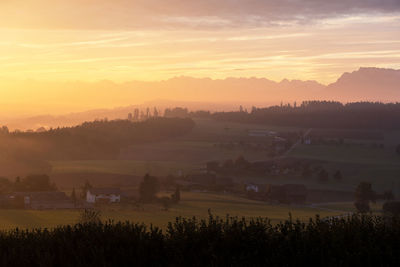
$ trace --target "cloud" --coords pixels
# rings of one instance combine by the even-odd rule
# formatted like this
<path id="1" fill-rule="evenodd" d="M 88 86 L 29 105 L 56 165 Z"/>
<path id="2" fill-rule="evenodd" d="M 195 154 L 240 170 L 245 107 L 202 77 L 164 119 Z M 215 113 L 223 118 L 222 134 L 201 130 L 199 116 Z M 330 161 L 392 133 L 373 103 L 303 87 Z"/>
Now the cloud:
<path id="1" fill-rule="evenodd" d="M 130 29 L 153 28 L 171 29 L 182 28 L 197 28 L 202 29 L 207 28 L 281 26 L 289 26 L 297 24 L 312 23 L 322 19 L 342 17 L 357 14 L 392 14 L 400 12 L 400 0 L 341 0 L 331 1 L 309 0 L 199 0 L 193 1 L 187 0 L 56 0 L 1 0 L 0 5 L 0 27 L 56 28 L 77 29 Z"/>

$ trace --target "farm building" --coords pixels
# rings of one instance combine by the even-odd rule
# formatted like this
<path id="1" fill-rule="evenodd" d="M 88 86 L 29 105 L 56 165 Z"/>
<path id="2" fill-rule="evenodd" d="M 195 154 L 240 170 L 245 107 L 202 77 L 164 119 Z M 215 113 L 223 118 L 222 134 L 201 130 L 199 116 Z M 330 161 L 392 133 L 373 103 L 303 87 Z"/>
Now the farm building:
<path id="1" fill-rule="evenodd" d="M 73 202 L 64 192 L 54 191 L 44 192 L 16 192 L 11 194 L 7 196 L 9 203 L 13 206 L 28 209 L 72 209 L 76 207 Z"/>
<path id="2" fill-rule="evenodd" d="M 86 197 L 86 201 L 89 203 L 116 203 L 120 202 L 121 198 L 121 190 L 118 188 L 92 188 L 87 191 Z"/>
<path id="3" fill-rule="evenodd" d="M 268 185 L 264 184 L 260 184 L 248 183 L 249 184 L 245 184 L 245 188 L 247 192 L 251 192 L 263 194 L 264 193 L 266 193 L 266 189 L 268 188 Z"/>
<path id="4" fill-rule="evenodd" d="M 251 184 L 246 184 L 245 187 L 247 192 L 255 192 L 255 193 L 259 192 L 259 188 L 258 185 L 250 183 Z"/>

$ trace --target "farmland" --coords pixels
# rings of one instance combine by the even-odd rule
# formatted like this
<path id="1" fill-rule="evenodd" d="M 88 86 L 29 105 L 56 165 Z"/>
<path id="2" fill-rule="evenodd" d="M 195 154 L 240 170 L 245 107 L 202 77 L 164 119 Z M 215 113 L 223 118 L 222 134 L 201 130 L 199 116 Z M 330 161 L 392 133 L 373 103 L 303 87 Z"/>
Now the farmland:
<path id="1" fill-rule="evenodd" d="M 54 173 L 86 173 L 84 172 L 127 174 L 134 175 L 142 175 L 148 171 L 155 175 L 167 175 L 180 169 L 184 171 L 193 169 L 203 167 L 205 162 L 212 160 L 222 160 L 235 158 L 241 155 L 250 160 L 265 160 L 267 157 L 266 153 L 262 151 L 253 150 L 243 147 L 237 147 L 221 148 L 215 145 L 222 143 L 249 142 L 263 144 L 270 144 L 272 138 L 264 137 L 252 137 L 248 135 L 248 129 L 260 129 L 272 131 L 286 131 L 299 130 L 301 129 L 248 124 L 216 122 L 216 121 L 201 119 L 203 120 L 196 120 L 196 125 L 192 132 L 184 136 L 167 141 L 143 143 L 122 149 L 119 158 L 115 160 L 84 160 L 74 161 L 68 160 L 50 161 Z"/>
<path id="2" fill-rule="evenodd" d="M 396 194 L 400 193 L 397 188 L 400 184 L 398 179 L 400 172 L 400 157 L 395 154 L 394 147 L 388 146 L 384 149 L 357 145 L 345 145 L 341 146 L 327 145 L 300 145 L 289 155 L 296 158 L 311 159 L 316 159 L 321 160 L 325 169 L 332 173 L 337 170 L 341 170 L 345 178 L 339 183 L 332 181 L 327 183 L 326 186 L 343 189 L 353 190 L 358 183 L 362 181 L 371 182 L 377 190 L 393 190 Z"/>
<path id="3" fill-rule="evenodd" d="M 110 160 L 67 160 L 49 161 L 52 166 L 51 176 L 61 189 L 69 192 L 74 187 L 79 189 L 87 178 L 95 186 L 109 186 L 130 187 L 137 191 L 137 186 L 145 173 L 161 177 L 170 174 L 175 175 L 179 173 L 188 174 L 195 172 L 204 167 L 206 161 L 233 159 L 241 155 L 251 161 L 272 159 L 265 151 L 238 146 L 223 148 L 215 145 L 222 143 L 247 143 L 270 144 L 271 137 L 256 137 L 247 135 L 250 129 L 257 129 L 280 132 L 291 131 L 305 131 L 305 129 L 248 124 L 218 122 L 210 120 L 196 120 L 196 125 L 191 133 L 166 141 L 142 143 L 122 149 L 118 159 Z M 387 131 L 383 136 L 384 148 L 370 145 L 375 140 L 346 140 L 344 145 L 320 144 L 305 145 L 299 144 L 287 155 L 289 158 L 315 160 L 330 173 L 330 179 L 322 184 L 315 176 L 306 179 L 298 174 L 287 174 L 254 176 L 240 175 L 234 176 L 235 181 L 242 183 L 248 182 L 278 184 L 291 183 L 301 183 L 312 189 L 338 190 L 352 192 L 360 181 L 369 181 L 378 192 L 393 189 L 396 195 L 398 185 L 397 178 L 400 173 L 399 157 L 393 152 L 399 133 L 395 131 Z M 226 215 L 251 217 L 266 216 L 277 222 L 288 217 L 290 211 L 295 218 L 307 219 L 318 213 L 324 216 L 334 216 L 355 210 L 352 202 L 310 206 L 306 207 L 268 204 L 221 193 L 207 193 L 183 192 L 181 203 L 171 206 L 168 211 L 163 210 L 160 204 L 145 204 L 137 206 L 124 205 L 104 208 L 102 212 L 102 219 L 138 221 L 163 226 L 177 216 L 189 217 L 194 216 L 202 218 L 207 217 L 209 207 L 215 215 L 226 216 Z M 43 226 L 52 227 L 59 224 L 74 223 L 78 220 L 79 211 L 42 211 L 2 210 L 0 222 L 3 228 L 32 226 L 33 227 Z M 343 175 L 343 181 L 334 181 L 331 177 L 336 170 L 340 170 Z M 376 211 L 380 210 L 380 205 L 372 207 Z"/>
<path id="4" fill-rule="evenodd" d="M 274 224 L 287 219 L 290 212 L 293 218 L 298 218 L 302 220 L 306 220 L 315 216 L 315 214 L 319 214 L 323 217 L 340 215 L 342 211 L 328 211 L 324 209 L 297 206 L 281 205 L 272 205 L 262 202 L 250 200 L 230 195 L 220 194 L 188 192 L 182 192 L 182 199 L 180 203 L 172 206 L 167 211 L 157 204 L 145 204 L 138 206 L 126 204 L 112 205 L 105 207 L 101 209 L 102 219 L 105 220 L 142 222 L 162 227 L 165 227 L 169 221 L 174 221 L 176 217 L 181 216 L 190 218 L 194 216 L 198 218 L 207 218 L 209 208 L 213 214 L 224 217 L 228 214 L 234 216 L 250 218 L 261 217 L 268 217 Z M 33 210 L 10 210 L 0 210 L 0 229 L 9 229 L 17 227 L 21 228 L 54 227 L 58 225 L 71 224 L 78 223 L 80 210 L 45 210 L 41 211 Z"/>
<path id="5" fill-rule="evenodd" d="M 265 151 L 231 144 L 248 143 L 267 145 L 271 143 L 271 138 L 248 136 L 248 130 L 253 129 L 281 132 L 290 131 L 305 131 L 305 129 L 289 127 L 280 127 L 257 124 L 243 124 L 231 122 L 221 122 L 205 119 L 198 119 L 192 132 L 183 136 L 166 141 L 158 142 L 142 143 L 122 149 L 119 158 L 114 160 L 82 160 L 74 161 L 70 160 L 50 161 L 53 175 L 65 175 L 88 174 L 102 174 L 129 175 L 140 177 L 147 173 L 158 176 L 175 175 L 179 173 L 187 174 L 205 167 L 205 162 L 212 160 L 223 161 L 229 159 L 234 159 L 241 155 L 250 161 L 271 159 Z M 286 156 L 293 158 L 312 160 L 317 160 L 331 174 L 339 169 L 343 174 L 344 178 L 341 182 L 330 180 L 324 183 L 320 183 L 314 179 L 303 179 L 298 175 L 286 175 L 254 177 L 248 176 L 234 178 L 240 182 L 275 183 L 303 183 L 309 188 L 353 191 L 356 185 L 361 181 L 370 181 L 377 190 L 387 190 L 395 187 L 395 193 L 399 193 L 397 189 L 400 185 L 397 178 L 400 173 L 400 159 L 394 151 L 400 136 L 399 131 L 387 131 L 378 136 L 383 140 L 366 140 L 361 139 L 345 140 L 345 144 L 341 145 L 322 144 L 298 145 Z M 347 136 L 350 134 L 344 131 L 332 130 L 333 135 Z M 375 141 L 383 143 L 385 148 L 374 145 Z M 226 147 L 219 147 L 222 142 L 231 145 Z M 368 131 L 364 131 L 364 136 L 369 136 Z M 376 131 L 371 131 L 372 135 L 376 136 Z M 78 182 L 73 186 L 80 186 Z M 329 131 L 324 130 L 325 134 Z"/>

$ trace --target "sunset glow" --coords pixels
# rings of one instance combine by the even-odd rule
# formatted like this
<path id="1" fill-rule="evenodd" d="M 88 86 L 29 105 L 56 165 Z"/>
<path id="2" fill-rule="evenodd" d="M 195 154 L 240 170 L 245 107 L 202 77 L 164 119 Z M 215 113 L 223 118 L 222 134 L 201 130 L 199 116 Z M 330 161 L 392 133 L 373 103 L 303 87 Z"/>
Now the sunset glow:
<path id="1" fill-rule="evenodd" d="M 344 72 L 366 67 L 400 68 L 400 6 L 398 1 L 369 1 L 367 5 L 362 1 L 338 1 L 328 5 L 318 5 L 319 1 L 201 1 L 197 2 L 176 0 L 126 1 L 93 1 L 7 0 L 0 3 L 0 86 L 1 102 L 7 106 L 20 101 L 20 95 L 30 90 L 30 80 L 54 82 L 79 81 L 88 82 L 107 80 L 120 83 L 133 80 L 146 81 L 158 81 L 178 76 L 205 77 L 220 79 L 231 77 L 264 77 L 277 81 L 287 79 L 315 80 L 324 84 L 332 83 Z M 40 90 L 43 98 L 58 86 Z M 80 108 L 97 106 L 83 101 Z M 110 104 L 105 101 L 98 106 Z"/>

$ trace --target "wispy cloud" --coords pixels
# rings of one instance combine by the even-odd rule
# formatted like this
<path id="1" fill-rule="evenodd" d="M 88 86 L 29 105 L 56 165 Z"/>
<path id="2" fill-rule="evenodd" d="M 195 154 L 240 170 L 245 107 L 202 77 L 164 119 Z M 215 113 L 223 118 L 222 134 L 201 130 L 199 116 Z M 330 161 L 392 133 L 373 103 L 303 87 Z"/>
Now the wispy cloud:
<path id="1" fill-rule="evenodd" d="M 350 71 L 363 65 L 374 66 L 400 66 L 398 45 L 400 41 L 400 0 L 346 0 L 330 1 L 308 0 L 205 0 L 199 1 L 173 0 L 4 0 L 0 2 L 0 56 L 0 70 L 2 76 L 58 80 L 97 80 L 108 79 L 118 81 L 137 79 L 156 80 L 169 78 L 175 75 L 222 78 L 232 76 L 256 76 L 279 80 L 283 78 L 314 79 L 324 82 L 332 82 L 344 71 Z"/>
<path id="2" fill-rule="evenodd" d="M 95 0 L 61 0 L 57 1 L 49 0 L 2 0 L 0 4 L 0 26 L 24 27 L 33 28 L 38 27 L 76 29 L 107 29 L 180 28 L 241 27 L 266 26 L 288 26 L 313 22 L 323 19 L 340 18 L 347 15 L 379 13 L 384 14 L 394 14 L 400 12 L 400 2 L 396 0 L 341 0 L 331 1 L 309 0 L 271 0 L 267 1 L 253 0 L 204 0 L 200 1 L 180 0 Z"/>

